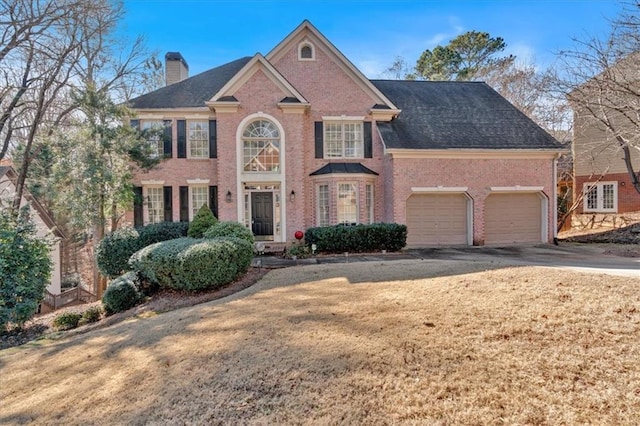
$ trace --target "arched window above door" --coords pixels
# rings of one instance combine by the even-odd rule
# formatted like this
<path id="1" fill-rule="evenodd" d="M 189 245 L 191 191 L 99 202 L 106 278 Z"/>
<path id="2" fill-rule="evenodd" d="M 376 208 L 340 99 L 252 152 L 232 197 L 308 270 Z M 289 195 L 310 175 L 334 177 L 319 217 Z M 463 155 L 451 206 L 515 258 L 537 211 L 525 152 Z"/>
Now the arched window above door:
<path id="1" fill-rule="evenodd" d="M 259 119 L 249 122 L 242 133 L 243 146 L 243 171 L 260 173 L 271 172 L 275 173 L 280 171 L 280 148 L 281 136 L 277 126 L 270 121 L 263 119 Z"/>

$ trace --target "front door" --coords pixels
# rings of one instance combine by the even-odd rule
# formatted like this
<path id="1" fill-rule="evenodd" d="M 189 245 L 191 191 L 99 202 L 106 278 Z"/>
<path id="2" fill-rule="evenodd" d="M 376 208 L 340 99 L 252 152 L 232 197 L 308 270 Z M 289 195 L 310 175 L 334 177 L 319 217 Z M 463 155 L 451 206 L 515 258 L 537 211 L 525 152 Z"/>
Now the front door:
<path id="1" fill-rule="evenodd" d="M 251 199 L 252 225 L 252 233 L 259 239 L 273 239 L 273 192 L 251 192 Z"/>

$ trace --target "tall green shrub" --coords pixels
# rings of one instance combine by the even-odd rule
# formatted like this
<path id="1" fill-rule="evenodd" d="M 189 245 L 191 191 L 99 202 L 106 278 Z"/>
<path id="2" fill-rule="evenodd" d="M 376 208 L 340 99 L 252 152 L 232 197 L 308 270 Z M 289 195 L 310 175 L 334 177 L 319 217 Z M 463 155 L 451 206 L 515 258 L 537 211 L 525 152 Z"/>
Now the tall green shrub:
<path id="1" fill-rule="evenodd" d="M 197 239 L 187 237 L 153 244 L 135 253 L 130 260 L 132 268 L 144 278 L 157 283 L 161 286 L 181 290 L 193 291 L 217 288 L 231 282 L 249 269 L 253 255 L 253 246 L 248 241 L 233 237 L 227 237 L 211 239 Z"/>
<path id="2" fill-rule="evenodd" d="M 188 237 L 197 238 L 202 238 L 205 231 L 206 231 L 218 222 L 217 220 L 207 205 L 206 204 L 201 206 L 196 215 L 193 219 L 189 226 L 187 234 Z"/>
<path id="3" fill-rule="evenodd" d="M 204 232 L 204 238 L 232 237 L 236 237 L 247 241 L 252 245 L 254 242 L 254 236 L 250 229 L 238 222 L 228 221 L 223 222 L 219 222 Z"/>
<path id="4" fill-rule="evenodd" d="M 133 307 L 142 299 L 142 295 L 138 289 L 137 282 L 137 275 L 133 272 L 128 272 L 111 281 L 108 285 L 102 297 L 102 301 L 106 314 L 110 315 L 127 310 Z"/>
<path id="5" fill-rule="evenodd" d="M 35 225 L 29 218 L 28 207 L 25 207 L 17 219 L 5 210 L 0 210 L 0 331 L 5 330 L 10 323 L 20 326 L 36 313 L 38 305 L 43 299 L 45 290 L 51 275 L 50 245 L 47 241 L 37 236 Z"/>

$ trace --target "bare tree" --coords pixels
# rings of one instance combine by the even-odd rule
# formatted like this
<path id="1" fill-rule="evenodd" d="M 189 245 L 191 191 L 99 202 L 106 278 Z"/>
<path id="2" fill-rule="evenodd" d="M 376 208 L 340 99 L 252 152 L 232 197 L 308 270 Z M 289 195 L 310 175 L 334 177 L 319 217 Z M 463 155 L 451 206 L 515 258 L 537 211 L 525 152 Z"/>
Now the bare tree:
<path id="1" fill-rule="evenodd" d="M 596 128 L 599 135 L 590 141 L 593 149 L 620 153 L 631 182 L 637 192 L 640 193 L 640 166 L 637 162 L 637 156 L 640 151 L 640 77 L 638 73 L 640 66 L 640 2 L 624 3 L 619 16 L 612 21 L 609 34 L 603 38 L 593 35 L 585 35 L 582 39 L 575 39 L 575 48 L 560 53 L 562 68 L 560 76 L 556 81 L 558 89 L 566 95 L 574 110 L 576 132 L 584 132 Z"/>

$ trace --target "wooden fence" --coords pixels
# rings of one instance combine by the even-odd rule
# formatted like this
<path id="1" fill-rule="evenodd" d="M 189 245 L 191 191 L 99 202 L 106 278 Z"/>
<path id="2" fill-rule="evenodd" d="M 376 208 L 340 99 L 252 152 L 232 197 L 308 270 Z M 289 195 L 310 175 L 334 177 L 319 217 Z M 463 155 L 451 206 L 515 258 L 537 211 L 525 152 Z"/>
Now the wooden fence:
<path id="1" fill-rule="evenodd" d="M 54 310 L 74 302 L 77 301 L 88 303 L 96 301 L 97 297 L 91 293 L 79 287 L 76 287 L 65 291 L 57 295 L 55 295 L 45 290 L 45 294 L 44 303 Z"/>

